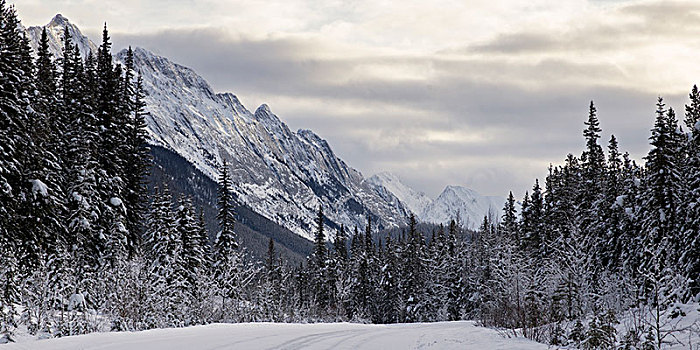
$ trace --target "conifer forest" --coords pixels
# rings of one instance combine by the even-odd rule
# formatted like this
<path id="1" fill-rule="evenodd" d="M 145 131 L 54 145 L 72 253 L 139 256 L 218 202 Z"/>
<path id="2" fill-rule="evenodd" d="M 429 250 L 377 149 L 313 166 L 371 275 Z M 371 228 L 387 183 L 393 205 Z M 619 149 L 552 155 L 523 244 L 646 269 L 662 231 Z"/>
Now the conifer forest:
<path id="1" fill-rule="evenodd" d="M 673 110 L 659 96 L 649 134 L 650 152 L 641 160 L 635 160 L 619 146 L 616 136 L 604 141 L 595 103 L 581 111 L 581 136 L 582 152 L 553 160 L 545 178 L 534 180 L 531 189 L 513 188 L 500 215 L 485 215 L 477 230 L 466 229 L 457 216 L 447 224 L 422 224 L 410 213 L 400 227 L 389 230 L 375 223 L 381 219 L 368 214 L 365 227 L 334 225 L 325 214 L 336 209 L 319 205 L 313 229 L 313 251 L 301 265 L 284 260 L 271 237 L 266 258 L 254 258 L 239 240 L 232 164 L 222 160 L 218 167 L 215 232 L 207 224 L 202 211 L 189 196 L 174 195 L 166 183 L 148 183 L 153 166 L 146 125 L 143 80 L 130 49 L 123 63 L 114 61 L 110 36 L 106 24 L 96 53 L 83 55 L 66 28 L 61 58 L 51 54 L 46 28 L 34 53 L 13 7 L 0 0 L 0 338 L 11 342 L 18 329 L 47 337 L 62 337 L 101 331 L 130 331 L 220 323 L 259 322 L 301 323 L 346 322 L 382 324 L 474 320 L 485 326 L 559 347 L 590 349 L 662 349 L 681 331 L 698 332 L 697 324 L 680 330 L 677 323 L 700 297 L 700 89 L 691 87 L 683 110 Z M 513 195 L 525 192 L 521 201 Z"/>

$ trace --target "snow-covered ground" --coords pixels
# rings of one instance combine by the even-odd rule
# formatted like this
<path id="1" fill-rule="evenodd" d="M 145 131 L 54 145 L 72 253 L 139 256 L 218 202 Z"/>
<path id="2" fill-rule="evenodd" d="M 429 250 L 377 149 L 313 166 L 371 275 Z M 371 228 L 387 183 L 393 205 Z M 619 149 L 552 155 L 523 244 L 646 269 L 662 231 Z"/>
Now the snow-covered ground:
<path id="1" fill-rule="evenodd" d="M 489 349 L 547 349 L 546 345 L 534 342 L 523 338 L 504 338 L 495 330 L 475 326 L 473 321 L 415 324 L 373 325 L 344 323 L 294 324 L 254 323 L 232 324 L 219 324 L 173 329 L 161 329 L 137 332 L 97 333 L 87 335 L 0 345 L 0 350 L 21 349 L 37 349 L 70 350 L 78 349 L 123 350 L 150 349 L 154 350 L 227 349 L 474 349 L 482 350 Z"/>

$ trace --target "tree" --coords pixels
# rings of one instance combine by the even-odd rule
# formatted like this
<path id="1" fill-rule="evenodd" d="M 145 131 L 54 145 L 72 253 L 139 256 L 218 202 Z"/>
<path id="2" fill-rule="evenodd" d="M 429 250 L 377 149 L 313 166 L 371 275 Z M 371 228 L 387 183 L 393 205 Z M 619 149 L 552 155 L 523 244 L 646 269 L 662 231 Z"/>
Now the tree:
<path id="1" fill-rule="evenodd" d="M 683 177 L 687 184 L 684 198 L 682 211 L 685 213 L 681 246 L 684 247 L 681 257 L 681 268 L 687 277 L 691 280 L 689 294 L 686 299 L 700 294 L 700 271 L 700 92 L 695 84 L 690 94 L 690 105 L 686 105 L 686 114 L 685 123 L 689 130 L 686 146 L 687 157 L 683 165 Z"/>
<path id="2" fill-rule="evenodd" d="M 143 85 L 143 79 L 140 75 L 132 92 L 130 87 L 133 83 L 130 79 L 133 68 L 133 54 L 130 47 L 129 50 L 125 78 L 125 93 L 128 104 L 126 109 L 127 115 L 124 172 L 124 197 L 127 209 L 126 224 L 129 235 L 129 256 L 135 256 L 135 249 L 138 245 L 138 240 L 143 229 L 141 222 L 148 198 L 147 186 L 147 178 L 151 164 L 150 149 L 147 144 L 148 134 L 147 136 L 144 108 L 145 107 Z"/>
<path id="3" fill-rule="evenodd" d="M 218 284 L 218 291 L 219 295 L 222 299 L 222 320 L 229 320 L 231 315 L 226 302 L 237 298 L 241 281 L 239 278 L 241 260 L 237 252 L 238 246 L 234 229 L 235 220 L 233 206 L 233 198 L 231 192 L 231 180 L 228 171 L 228 164 L 224 158 L 220 172 L 218 193 L 217 200 L 218 211 L 217 218 L 220 230 L 217 235 L 214 244 L 214 257 L 213 265 L 215 277 Z"/>
<path id="4" fill-rule="evenodd" d="M 520 242 L 517 218 L 517 214 L 515 206 L 515 200 L 511 190 L 508 196 L 506 203 L 503 209 L 503 213 L 502 220 L 500 224 L 500 230 L 501 234 L 505 236 L 510 240 L 519 246 Z"/>

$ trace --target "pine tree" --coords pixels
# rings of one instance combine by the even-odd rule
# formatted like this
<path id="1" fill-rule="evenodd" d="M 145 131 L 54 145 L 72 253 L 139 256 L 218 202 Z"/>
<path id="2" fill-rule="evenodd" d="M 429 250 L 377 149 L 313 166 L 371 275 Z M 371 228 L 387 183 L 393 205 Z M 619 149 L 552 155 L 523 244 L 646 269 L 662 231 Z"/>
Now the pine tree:
<path id="1" fill-rule="evenodd" d="M 180 283 L 183 276 L 177 275 L 180 271 L 180 257 L 182 246 L 181 237 L 178 233 L 175 215 L 172 210 L 172 199 L 167 185 L 163 184 L 160 190 L 156 189 L 153 201 L 146 222 L 145 236 L 143 242 L 143 249 L 145 260 L 150 263 L 147 268 L 150 276 L 151 300 L 148 302 L 153 310 L 156 326 L 162 326 L 171 325 L 176 317 L 181 290 Z"/>
<path id="2" fill-rule="evenodd" d="M 183 264 L 183 269 L 185 288 L 189 291 L 191 295 L 196 295 L 195 287 L 204 264 L 204 252 L 201 245 L 200 234 L 197 221 L 194 214 L 191 199 L 186 197 L 181 198 L 175 214 L 176 220 L 176 230 L 180 238 L 182 244 L 180 256 L 181 263 Z"/>
<path id="3" fill-rule="evenodd" d="M 324 230 L 324 222 L 325 218 L 323 213 L 323 209 L 320 205 L 317 214 L 316 222 L 317 226 L 316 231 L 314 237 L 314 247 L 313 258 L 315 267 L 321 271 L 325 268 L 327 251 L 326 250 L 326 244 Z"/>
<path id="4" fill-rule="evenodd" d="M 683 175 L 687 184 L 683 210 L 685 214 L 683 229 L 682 243 L 683 251 L 680 262 L 685 274 L 690 280 L 691 287 L 689 297 L 700 295 L 700 270 L 700 93 L 695 85 L 690 94 L 690 105 L 686 105 L 686 114 L 685 123 L 690 130 L 687 143 L 687 157 L 685 161 Z"/>
<path id="5" fill-rule="evenodd" d="M 515 206 L 515 200 L 511 190 L 508 196 L 506 203 L 503 209 L 503 213 L 502 220 L 500 224 L 500 233 L 509 239 L 516 244 L 519 245 L 520 241 L 517 218 L 517 214 Z"/>
<path id="6" fill-rule="evenodd" d="M 586 140 L 586 148 L 581 157 L 582 175 L 582 181 L 577 201 L 581 219 L 580 226 L 582 237 L 586 242 L 586 247 L 597 261 L 591 265 L 593 268 L 597 268 L 601 265 L 600 261 L 602 257 L 596 253 L 600 250 L 604 240 L 603 224 L 599 218 L 603 215 L 600 211 L 602 198 L 605 169 L 605 156 L 602 147 L 597 143 L 600 136 L 601 130 L 597 116 L 597 111 L 592 100 L 589 109 L 589 114 L 583 134 Z"/>
<path id="7" fill-rule="evenodd" d="M 406 249 L 402 258 L 402 265 L 404 266 L 402 292 L 405 306 L 405 310 L 402 310 L 403 318 L 402 322 L 417 322 L 421 320 L 421 313 L 425 310 L 421 309 L 425 306 L 422 299 L 425 285 L 424 247 L 422 234 L 418 231 L 416 220 L 414 215 L 410 215 L 408 225 L 408 238 Z"/>
<path id="8" fill-rule="evenodd" d="M 238 277 L 240 266 L 240 258 L 237 251 L 238 247 L 234 226 L 235 221 L 233 207 L 233 198 L 231 192 L 231 182 L 228 170 L 228 164 L 224 158 L 220 172 L 218 195 L 218 211 L 217 218 L 220 230 L 217 235 L 214 245 L 214 254 L 213 265 L 215 272 L 215 278 L 218 284 L 219 295 L 222 299 L 222 319 L 226 320 L 230 319 L 231 315 L 228 309 L 227 301 L 235 300 L 238 296 L 239 281 Z"/>
<path id="9" fill-rule="evenodd" d="M 345 265 L 349 257 L 347 247 L 347 238 L 345 230 L 345 226 L 341 224 L 341 228 L 336 235 L 334 242 L 334 250 L 336 259 L 342 264 Z"/>
<path id="10" fill-rule="evenodd" d="M 134 86 L 133 79 L 134 62 L 132 49 L 129 47 L 126 60 L 125 74 L 123 86 L 123 112 L 126 117 L 126 127 L 125 134 L 126 142 L 124 146 L 125 156 L 124 170 L 125 200 L 127 211 L 126 223 L 129 234 L 129 252 L 132 257 L 135 253 L 134 248 L 138 246 L 138 238 L 142 229 L 140 222 L 147 200 L 147 178 L 151 163 L 150 150 L 147 144 L 147 135 L 144 109 L 145 107 L 143 85 L 143 78 L 139 75 Z"/>
<path id="11" fill-rule="evenodd" d="M 316 221 L 317 226 L 314 238 L 314 249 L 311 260 L 309 265 L 312 270 L 312 283 L 313 293 L 315 297 L 315 301 L 320 308 L 325 308 L 329 300 L 328 280 L 327 259 L 327 251 L 324 230 L 324 221 L 325 219 L 321 205 L 319 206 Z"/>
<path id="12" fill-rule="evenodd" d="M 604 266 L 614 269 L 621 265 L 620 257 L 621 258 L 624 242 L 620 240 L 624 234 L 623 229 L 627 216 L 625 212 L 624 201 L 625 201 L 623 175 L 622 169 L 623 163 L 618 147 L 617 139 L 612 134 L 608 148 L 609 152 L 608 157 L 608 163 L 606 171 L 603 206 L 602 210 L 604 231 L 603 235 L 597 245 L 602 248 L 601 253 L 601 261 Z"/>
<path id="13" fill-rule="evenodd" d="M 653 147 L 646 157 L 646 175 L 644 180 L 645 190 L 642 195 L 642 203 L 641 226 L 644 237 L 643 243 L 645 248 L 643 260 L 643 271 L 648 283 L 656 284 L 664 275 L 668 274 L 667 268 L 673 268 L 677 261 L 680 241 L 678 236 L 679 220 L 677 216 L 678 212 L 678 205 L 681 201 L 682 181 L 680 174 L 679 159 L 680 146 L 677 134 L 677 122 L 673 109 L 664 110 L 663 98 L 659 98 L 657 105 L 657 116 L 650 140 Z"/>
<path id="14" fill-rule="evenodd" d="M 36 68 L 37 66 L 36 80 L 37 90 L 40 94 L 36 99 L 40 101 L 36 104 L 40 107 L 39 112 L 46 114 L 55 114 L 51 109 L 55 104 L 57 88 L 56 82 L 57 76 L 56 67 L 53 60 L 51 52 L 49 50 L 49 42 L 46 28 L 44 26 L 41 36 L 37 52 L 37 57 Z M 54 129 L 53 132 L 59 131 Z"/>
<path id="15" fill-rule="evenodd" d="M 235 215 L 233 207 L 233 198 L 231 192 L 231 180 L 228 171 L 228 165 L 225 159 L 224 160 L 220 172 L 218 193 L 217 197 L 218 201 L 217 203 L 218 209 L 217 219 L 219 223 L 220 230 L 217 235 L 214 246 L 215 250 L 217 265 L 219 260 L 224 260 L 236 250 L 238 246 L 234 229 Z"/>
<path id="16" fill-rule="evenodd" d="M 547 244 L 550 243 L 545 241 L 544 232 L 544 201 L 541 188 L 537 179 L 531 193 L 527 205 L 523 204 L 521 230 L 522 228 L 522 239 L 525 249 L 534 256 L 545 257 L 547 253 Z"/>

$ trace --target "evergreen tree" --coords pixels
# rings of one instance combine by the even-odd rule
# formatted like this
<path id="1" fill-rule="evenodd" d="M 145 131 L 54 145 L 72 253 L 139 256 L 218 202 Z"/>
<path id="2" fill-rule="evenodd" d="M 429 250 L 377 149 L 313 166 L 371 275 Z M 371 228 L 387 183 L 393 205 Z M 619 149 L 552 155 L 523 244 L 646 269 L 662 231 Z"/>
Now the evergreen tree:
<path id="1" fill-rule="evenodd" d="M 500 224 L 500 230 L 501 234 L 506 236 L 509 239 L 516 244 L 520 244 L 520 239 L 518 229 L 517 214 L 515 206 L 515 200 L 511 190 L 508 196 L 506 203 L 503 209 L 503 213 L 502 220 Z"/>
<path id="2" fill-rule="evenodd" d="M 239 297 L 238 293 L 241 282 L 238 277 L 240 272 L 240 258 L 237 251 L 238 247 L 234 226 L 235 221 L 233 207 L 233 198 L 231 192 L 231 181 L 228 170 L 228 164 L 224 158 L 220 172 L 218 195 L 218 211 L 217 218 L 220 230 L 217 235 L 214 245 L 214 253 L 213 266 L 215 273 L 215 278 L 218 284 L 218 291 L 219 295 L 222 299 L 222 313 L 221 318 L 228 321 L 231 317 L 230 306 L 226 303 Z"/>
<path id="3" fill-rule="evenodd" d="M 312 292 L 315 302 L 320 309 L 324 309 L 326 307 L 329 300 L 328 280 L 327 259 L 327 251 L 324 230 L 324 222 L 325 218 L 321 206 L 319 207 L 316 220 L 317 225 L 314 237 L 314 250 L 309 265 L 312 270 L 311 283 Z"/>
<path id="4" fill-rule="evenodd" d="M 700 92 L 695 84 L 690 94 L 690 105 L 686 105 L 686 114 L 685 123 L 690 130 L 687 143 L 687 157 L 684 164 L 683 176 L 687 186 L 682 209 L 685 213 L 681 246 L 684 248 L 681 258 L 681 268 L 691 281 L 690 296 L 700 295 L 700 270 Z"/>
<path id="5" fill-rule="evenodd" d="M 597 268 L 601 265 L 600 261 L 602 257 L 597 254 L 600 250 L 604 240 L 603 225 L 600 219 L 602 215 L 601 211 L 602 203 L 603 183 L 605 171 L 605 156 L 602 147 L 597 143 L 600 136 L 601 130 L 597 116 L 597 111 L 592 100 L 589 109 L 589 116 L 585 123 L 586 128 L 583 133 L 586 140 L 586 148 L 581 157 L 582 175 L 583 180 L 581 184 L 579 195 L 577 200 L 581 218 L 580 222 L 580 226 L 582 237 L 586 242 L 586 246 L 590 251 L 596 261 L 591 267 Z"/>
<path id="6" fill-rule="evenodd" d="M 527 206 L 523 203 L 521 228 L 522 230 L 522 238 L 525 249 L 534 256 L 538 256 L 544 258 L 546 255 L 548 242 L 545 241 L 544 232 L 544 201 L 541 188 L 537 179 L 532 190 Z"/>

